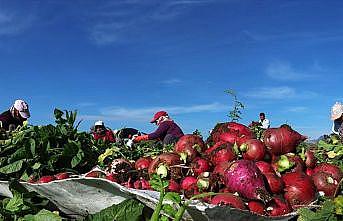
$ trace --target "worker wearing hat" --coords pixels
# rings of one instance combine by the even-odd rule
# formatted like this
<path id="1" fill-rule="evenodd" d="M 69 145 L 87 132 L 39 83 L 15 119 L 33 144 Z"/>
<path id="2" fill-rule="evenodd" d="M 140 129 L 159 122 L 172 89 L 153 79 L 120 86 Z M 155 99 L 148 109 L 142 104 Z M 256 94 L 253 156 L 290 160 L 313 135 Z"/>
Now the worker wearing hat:
<path id="1" fill-rule="evenodd" d="M 102 139 L 103 141 L 114 142 L 115 142 L 114 134 L 112 130 L 105 127 L 104 122 L 100 120 L 95 122 L 94 127 L 93 136 L 95 140 L 97 140 Z"/>
<path id="2" fill-rule="evenodd" d="M 138 136 L 133 141 L 138 142 L 144 140 L 150 140 L 157 139 L 161 140 L 164 144 L 171 144 L 177 142 L 177 141 L 180 137 L 184 135 L 184 134 L 181 129 L 169 116 L 167 112 L 163 111 L 160 111 L 156 113 L 155 114 L 151 120 L 150 123 L 155 123 L 158 127 L 155 132 L 146 135 Z"/>
<path id="3" fill-rule="evenodd" d="M 15 100 L 14 104 L 10 107 L 10 109 L 4 112 L 0 115 L 0 129 L 6 130 L 7 131 L 16 129 L 18 126 L 22 126 L 24 121 L 26 121 L 30 116 L 29 107 L 27 103 L 25 101 L 21 100 Z"/>
<path id="4" fill-rule="evenodd" d="M 333 133 L 339 135 L 342 139 L 343 137 L 343 107 L 342 103 L 338 102 L 337 102 L 332 106 L 331 111 L 331 120 L 333 121 L 332 130 Z"/>

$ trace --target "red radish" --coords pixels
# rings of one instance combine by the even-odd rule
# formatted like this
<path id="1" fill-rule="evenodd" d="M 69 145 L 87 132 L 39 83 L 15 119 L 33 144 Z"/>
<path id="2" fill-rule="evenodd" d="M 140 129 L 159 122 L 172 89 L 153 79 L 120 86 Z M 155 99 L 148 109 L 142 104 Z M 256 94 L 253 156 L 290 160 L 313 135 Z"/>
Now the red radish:
<path id="1" fill-rule="evenodd" d="M 280 193 L 282 192 L 284 187 L 284 183 L 283 183 L 282 179 L 273 172 L 274 173 L 265 173 L 264 175 L 266 179 L 268 184 L 268 188 L 271 192 L 275 194 Z"/>
<path id="2" fill-rule="evenodd" d="M 121 185 L 127 188 L 134 188 L 134 187 L 130 179 L 126 182 L 121 183 Z"/>
<path id="3" fill-rule="evenodd" d="M 180 156 L 178 154 L 174 153 L 162 153 L 153 160 L 149 166 L 148 171 L 148 172 L 150 176 L 155 173 L 159 174 L 163 177 L 169 177 L 169 176 L 174 179 L 178 179 L 182 176 L 180 167 L 172 167 L 172 166 L 181 164 Z"/>
<path id="4" fill-rule="evenodd" d="M 279 196 L 274 196 L 272 201 L 271 201 L 270 205 L 267 209 L 269 215 L 272 216 L 281 216 L 290 213 L 292 210 L 291 206 L 289 205 L 288 201 L 286 201 L 283 197 Z"/>
<path id="5" fill-rule="evenodd" d="M 232 144 L 236 143 L 239 137 L 238 131 L 228 131 L 230 132 L 226 132 L 219 135 L 219 141 L 217 142 L 228 142 Z"/>
<path id="6" fill-rule="evenodd" d="M 139 178 L 141 179 L 135 181 L 134 184 L 133 183 L 135 189 L 150 190 L 151 188 L 151 187 L 148 181 L 142 178 Z"/>
<path id="7" fill-rule="evenodd" d="M 314 173 L 321 172 L 329 173 L 333 178 L 339 182 L 343 177 L 343 173 L 339 167 L 335 165 L 327 163 L 322 163 L 318 165 L 314 168 Z"/>
<path id="8" fill-rule="evenodd" d="M 222 188 L 217 192 L 222 193 L 231 193 L 231 191 L 226 187 Z"/>
<path id="9" fill-rule="evenodd" d="M 234 131 L 230 130 L 229 132 L 223 133 L 219 136 L 220 140 L 220 141 L 224 142 L 228 142 L 232 144 L 238 143 L 236 144 L 239 145 L 239 146 L 248 140 L 254 138 L 254 136 L 240 135 L 238 131 Z"/>
<path id="10" fill-rule="evenodd" d="M 306 172 L 305 170 L 306 175 L 311 176 L 314 174 L 314 170 L 310 168 L 306 168 Z"/>
<path id="11" fill-rule="evenodd" d="M 225 171 L 230 165 L 232 163 L 228 162 L 222 162 L 217 165 L 215 167 L 213 171 L 214 174 L 218 174 L 223 177 L 224 177 Z"/>
<path id="12" fill-rule="evenodd" d="M 138 159 L 135 163 L 135 169 L 137 170 L 141 170 L 148 169 L 149 166 L 152 161 L 152 158 L 150 157 L 142 157 Z"/>
<path id="13" fill-rule="evenodd" d="M 261 141 L 257 139 L 250 139 L 246 141 L 239 147 L 243 154 L 242 155 L 244 159 L 249 160 L 263 160 L 265 155 L 265 147 L 262 141 Z"/>
<path id="14" fill-rule="evenodd" d="M 177 142 L 174 147 L 174 151 L 179 154 L 184 162 L 188 161 L 189 162 L 191 161 L 201 153 L 205 149 L 205 145 L 204 142 L 201 137 L 197 135 L 193 135 L 189 134 L 190 135 L 185 135 L 180 138 Z"/>
<path id="15" fill-rule="evenodd" d="M 220 141 L 220 135 L 226 132 L 230 131 L 230 129 L 228 127 L 228 123 L 218 123 L 211 132 L 210 136 L 209 137 L 206 142 L 209 144 L 210 143 L 214 144 Z"/>
<path id="16" fill-rule="evenodd" d="M 86 177 L 101 178 L 105 177 L 105 174 L 103 172 L 99 171 L 92 171 L 88 172 L 85 176 Z"/>
<path id="17" fill-rule="evenodd" d="M 303 173 L 291 172 L 292 173 L 287 173 L 282 176 L 282 180 L 284 181 L 285 186 L 284 190 L 285 192 L 284 196 L 286 200 L 290 203 L 293 208 L 297 206 L 298 205 L 306 205 L 310 203 L 315 200 L 316 196 L 316 188 L 311 178 L 312 177 L 310 177 Z"/>
<path id="18" fill-rule="evenodd" d="M 56 180 L 61 180 L 66 179 L 70 177 L 68 173 L 66 172 L 61 172 L 63 173 L 59 173 L 55 175 L 54 176 Z"/>
<path id="19" fill-rule="evenodd" d="M 314 168 L 316 165 L 317 161 L 315 157 L 314 152 L 311 150 L 307 150 L 305 153 L 305 164 L 307 168 Z"/>
<path id="20" fill-rule="evenodd" d="M 249 201 L 248 203 L 248 207 L 251 212 L 261 215 L 265 215 L 266 211 L 265 213 L 265 205 L 262 203 L 258 201 Z"/>
<path id="21" fill-rule="evenodd" d="M 218 123 L 212 131 L 208 140 L 207 139 L 207 143 L 216 143 L 220 141 L 229 142 L 233 144 L 237 141 L 238 145 L 239 145 L 247 139 L 254 138 L 255 136 L 253 132 L 247 127 L 244 125 L 238 123 L 232 122 L 229 122 L 225 123 Z"/>
<path id="22" fill-rule="evenodd" d="M 222 206 L 222 205 L 226 205 L 239 209 L 243 210 L 246 209 L 244 203 L 240 197 L 236 196 L 231 193 L 225 193 L 223 194 L 216 195 L 212 198 L 211 203 L 212 204 Z"/>
<path id="23" fill-rule="evenodd" d="M 338 185 L 339 181 L 338 181 L 332 177 L 329 173 L 321 172 L 316 172 L 318 173 L 314 173 L 312 177 L 314 183 L 318 191 L 320 191 L 324 192 L 325 196 L 332 198 L 335 197 L 336 190 L 338 187 Z"/>
<path id="24" fill-rule="evenodd" d="M 301 142 L 308 138 L 304 136 L 293 130 L 290 126 L 286 125 L 282 125 L 281 127 L 277 128 L 270 128 L 265 131 L 263 135 L 263 139 L 264 143 L 268 149 L 270 149 L 273 154 L 278 155 L 296 151 L 295 150 L 296 146 L 300 144 L 300 142 Z"/>
<path id="25" fill-rule="evenodd" d="M 265 151 L 265 156 L 263 160 L 263 161 L 268 162 L 272 162 L 276 160 L 277 158 L 278 157 L 274 155 L 270 150 L 266 148 Z"/>
<path id="26" fill-rule="evenodd" d="M 229 166 L 225 171 L 224 177 L 225 185 L 233 192 L 238 192 L 242 196 L 249 199 L 259 199 L 265 202 L 270 201 L 270 196 L 265 187 L 263 178 L 262 174 L 253 161 L 245 160 L 237 160 L 229 165 Z"/>
<path id="27" fill-rule="evenodd" d="M 212 189 L 217 190 L 221 189 L 225 186 L 224 183 L 224 175 L 226 168 L 228 168 L 230 164 L 229 162 L 222 162 L 216 166 L 213 171 L 211 175 L 210 174 L 210 178 L 212 185 Z"/>
<path id="28" fill-rule="evenodd" d="M 222 162 L 226 162 L 231 161 L 236 158 L 236 156 L 232 148 L 233 145 L 231 143 L 225 142 L 218 142 L 212 147 L 206 150 L 205 152 L 208 157 L 212 163 L 212 164 L 216 166 Z"/>
<path id="29" fill-rule="evenodd" d="M 107 174 L 105 178 L 108 180 L 110 180 L 112 182 L 118 182 L 116 176 L 113 174 Z"/>
<path id="30" fill-rule="evenodd" d="M 210 166 L 207 160 L 206 160 L 202 158 L 199 157 L 195 158 L 191 164 L 191 168 L 194 176 L 198 176 L 200 174 L 204 172 L 206 172 L 210 170 Z"/>
<path id="31" fill-rule="evenodd" d="M 189 198 L 199 193 L 199 189 L 197 183 L 197 178 L 190 176 L 186 176 L 181 182 L 181 189 L 186 197 L 187 198 Z"/>
<path id="32" fill-rule="evenodd" d="M 179 193 L 180 191 L 180 186 L 175 180 L 171 179 L 169 180 L 168 191 L 172 192 L 176 192 Z"/>
<path id="33" fill-rule="evenodd" d="M 270 166 L 272 165 L 264 161 L 258 161 L 256 162 L 255 163 L 255 164 L 258 168 L 263 174 L 268 173 L 274 173 L 274 170 L 272 166 Z"/>
<path id="34" fill-rule="evenodd" d="M 229 122 L 228 125 L 229 129 L 236 131 L 238 131 L 238 132 L 241 138 L 242 134 L 243 135 L 246 137 L 253 138 L 255 136 L 253 132 L 250 129 L 250 128 L 242 124 L 234 122 Z"/>
<path id="35" fill-rule="evenodd" d="M 56 179 L 55 178 L 54 176 L 43 176 L 36 182 L 39 183 L 47 183 L 52 181 Z"/>

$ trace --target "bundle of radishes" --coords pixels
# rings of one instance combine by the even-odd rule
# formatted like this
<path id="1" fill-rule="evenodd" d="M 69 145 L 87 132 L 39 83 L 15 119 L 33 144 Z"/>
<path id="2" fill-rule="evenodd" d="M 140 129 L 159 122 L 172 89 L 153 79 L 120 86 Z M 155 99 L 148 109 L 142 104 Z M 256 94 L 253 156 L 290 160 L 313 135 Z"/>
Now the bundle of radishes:
<path id="1" fill-rule="evenodd" d="M 187 198 L 200 193 L 209 192 L 224 193 L 202 199 L 209 203 L 219 205 L 225 205 L 267 216 L 280 216 L 291 212 L 300 207 L 305 207 L 314 202 L 320 194 L 333 198 L 337 193 L 343 174 L 339 167 L 325 163 L 317 165 L 313 152 L 309 150 L 302 157 L 295 154 L 296 147 L 306 138 L 286 125 L 276 128 L 267 129 L 264 133 L 263 140 L 256 140 L 253 132 L 247 127 L 241 124 L 233 122 L 219 124 L 215 127 L 206 143 L 198 135 L 185 135 L 175 144 L 173 153 L 164 153 L 154 158 L 141 158 L 133 164 L 123 159 L 119 159 L 113 162 L 106 171 L 108 179 L 121 184 L 127 187 L 141 189 L 151 189 L 149 182 L 152 174 L 158 174 L 169 182 L 168 190 L 184 194 Z"/>

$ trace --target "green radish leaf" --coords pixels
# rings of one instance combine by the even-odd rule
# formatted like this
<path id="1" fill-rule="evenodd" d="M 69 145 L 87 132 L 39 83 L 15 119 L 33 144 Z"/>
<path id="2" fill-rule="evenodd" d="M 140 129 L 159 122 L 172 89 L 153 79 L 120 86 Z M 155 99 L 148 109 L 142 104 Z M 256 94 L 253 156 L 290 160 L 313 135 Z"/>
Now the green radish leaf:
<path id="1" fill-rule="evenodd" d="M 161 221 L 169 221 L 170 219 L 166 216 L 162 215 L 162 217 L 158 220 Z"/>
<path id="2" fill-rule="evenodd" d="M 181 198 L 179 194 L 174 192 L 167 192 L 164 197 L 164 200 L 168 200 L 172 202 L 177 204 L 181 203 Z"/>
<path id="3" fill-rule="evenodd" d="M 105 221 L 109 220 L 124 221 L 138 221 L 143 211 L 144 205 L 137 200 L 133 199 L 127 199 L 121 203 L 116 205 L 115 204 L 97 213 L 90 215 L 85 218 L 85 221 Z"/>
<path id="4" fill-rule="evenodd" d="M 175 210 L 177 209 L 172 208 L 174 207 L 168 204 L 164 204 L 162 207 L 162 210 L 167 214 L 172 217 L 174 217 L 177 211 Z"/>
<path id="5" fill-rule="evenodd" d="M 83 159 L 84 157 L 84 153 L 82 149 L 80 148 L 77 154 L 72 158 L 71 165 L 72 168 L 76 167 Z"/>
<path id="6" fill-rule="evenodd" d="M 343 215 L 343 196 L 341 195 L 337 196 L 334 200 L 334 201 L 336 209 L 336 213 L 339 215 Z"/>
<path id="7" fill-rule="evenodd" d="M 10 199 L 4 208 L 4 209 L 13 213 L 15 213 L 21 211 L 21 210 L 24 205 L 23 199 L 20 193 L 16 192 L 13 193 L 13 198 Z"/>
<path id="8" fill-rule="evenodd" d="M 34 139 L 32 138 L 29 139 L 30 147 L 30 148 L 32 156 L 35 156 L 36 154 L 36 143 Z"/>
<path id="9" fill-rule="evenodd" d="M 40 168 L 41 167 L 41 163 L 37 162 L 32 166 L 32 169 L 36 170 Z"/>
<path id="10" fill-rule="evenodd" d="M 57 214 L 53 212 L 49 211 L 45 209 L 40 210 L 37 214 L 33 215 L 32 214 L 26 215 L 24 216 L 23 221 L 62 221 L 62 218 Z"/>
<path id="11" fill-rule="evenodd" d="M 24 160 L 20 160 L 16 161 L 10 164 L 0 168 L 0 173 L 9 174 L 20 171 L 21 170 L 23 166 Z"/>
<path id="12" fill-rule="evenodd" d="M 10 163 L 12 163 L 19 160 L 24 159 L 26 159 L 30 155 L 26 149 L 25 147 L 22 147 L 18 149 L 8 158 L 7 162 Z"/>
<path id="13" fill-rule="evenodd" d="M 27 181 L 28 181 L 29 177 L 29 176 L 26 171 L 21 175 L 20 180 Z"/>
<path id="14" fill-rule="evenodd" d="M 166 189 L 169 185 L 169 181 L 164 180 L 163 179 L 162 184 L 163 189 Z"/>
<path id="15" fill-rule="evenodd" d="M 62 117 L 64 113 L 62 113 L 64 112 L 56 108 L 54 110 L 54 115 L 56 119 L 58 119 Z"/>

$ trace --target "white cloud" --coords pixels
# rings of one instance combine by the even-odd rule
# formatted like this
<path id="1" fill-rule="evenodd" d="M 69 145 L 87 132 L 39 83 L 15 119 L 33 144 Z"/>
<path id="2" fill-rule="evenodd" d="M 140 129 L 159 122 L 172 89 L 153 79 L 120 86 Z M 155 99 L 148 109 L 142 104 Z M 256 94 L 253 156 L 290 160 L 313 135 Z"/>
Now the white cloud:
<path id="1" fill-rule="evenodd" d="M 79 103 L 75 106 L 82 107 L 88 107 L 96 105 L 95 103 L 91 102 L 83 102 Z"/>
<path id="2" fill-rule="evenodd" d="M 90 120 L 99 120 L 99 119 L 112 121 L 123 120 L 142 121 L 146 121 L 150 119 L 154 113 L 160 110 L 166 110 L 171 116 L 179 114 L 197 113 L 204 112 L 217 112 L 226 110 L 230 107 L 216 102 L 215 103 L 195 105 L 191 106 L 177 106 L 155 107 L 139 108 L 133 109 L 135 108 L 117 107 L 111 107 L 100 110 L 100 114 L 96 115 L 84 115 L 80 116 L 81 119 Z"/>
<path id="3" fill-rule="evenodd" d="M 299 106 L 295 107 L 290 107 L 285 110 L 287 112 L 302 113 L 306 112 L 308 109 L 307 107 Z"/>
<path id="4" fill-rule="evenodd" d="M 313 77 L 313 74 L 311 75 L 305 72 L 296 70 L 288 63 L 282 62 L 273 62 L 268 65 L 266 69 L 266 74 L 270 77 L 277 80 L 289 80 L 293 81 L 307 79 Z"/>
<path id="5" fill-rule="evenodd" d="M 171 85 L 180 84 L 182 81 L 180 79 L 176 78 L 170 78 L 172 79 L 168 79 L 161 82 L 162 84 Z"/>
<path id="6" fill-rule="evenodd" d="M 187 12 L 189 10 L 195 5 L 204 5 L 202 4 L 213 2 L 213 0 L 182 0 L 178 1 L 160 1 L 157 5 L 155 1 L 120 1 L 108 3 L 106 7 L 103 5 L 100 7 L 94 8 L 93 13 L 87 16 L 88 21 L 90 38 L 98 45 L 108 45 L 108 44 L 135 40 L 139 39 L 144 31 L 146 29 L 155 23 L 176 19 Z M 128 4 L 132 4 L 135 7 L 122 7 Z"/>
<path id="7" fill-rule="evenodd" d="M 267 87 L 257 88 L 245 93 L 245 96 L 254 98 L 263 99 L 290 99 L 288 98 L 297 99 L 308 99 L 317 96 L 317 94 L 313 92 L 307 91 L 297 91 L 293 88 L 287 86 L 284 86 L 280 87 Z"/>
<path id="8" fill-rule="evenodd" d="M 26 30 L 32 26 L 34 20 L 34 16 L 30 15 L 26 15 L 16 14 L 12 12 L 6 11 L 2 9 L 1 11 L 0 9 L 0 36 L 10 36 L 15 35 L 21 33 Z"/>
<path id="9" fill-rule="evenodd" d="M 256 98 L 277 99 L 282 99 L 295 96 L 295 91 L 293 88 L 287 87 L 272 87 L 266 88 L 268 87 L 265 87 L 261 88 L 255 89 L 247 93 L 246 92 L 246 96 Z"/>

